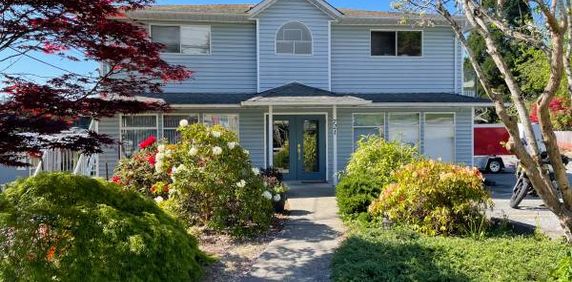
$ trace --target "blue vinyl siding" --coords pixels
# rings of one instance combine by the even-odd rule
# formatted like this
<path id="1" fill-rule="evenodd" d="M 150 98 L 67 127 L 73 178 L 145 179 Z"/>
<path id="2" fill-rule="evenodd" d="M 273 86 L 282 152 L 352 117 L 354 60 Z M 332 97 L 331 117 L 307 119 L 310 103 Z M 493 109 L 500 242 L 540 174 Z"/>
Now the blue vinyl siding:
<path id="1" fill-rule="evenodd" d="M 370 49 L 370 36 L 371 30 L 408 30 L 408 28 L 394 26 L 390 27 L 384 26 L 350 26 L 333 24 L 332 29 L 332 88 L 334 92 L 366 93 L 392 92 L 396 93 L 400 92 L 409 93 L 436 92 L 459 93 L 461 81 L 460 66 L 462 58 L 459 45 L 457 45 L 457 67 L 455 67 L 455 40 L 453 32 L 448 28 L 428 28 L 423 30 L 423 53 L 421 57 L 393 57 L 371 56 Z M 455 90 L 455 77 L 457 81 Z"/>
<path id="2" fill-rule="evenodd" d="M 211 23 L 211 55 L 162 54 L 163 58 L 170 63 L 185 66 L 194 72 L 193 77 L 183 82 L 171 83 L 164 88 L 165 92 L 192 93 L 204 92 L 211 93 L 254 93 L 257 87 L 256 62 L 256 24 L 220 23 Z M 196 23 L 200 25 L 205 25 L 205 23 Z"/>
<path id="3" fill-rule="evenodd" d="M 266 90 L 296 81 L 307 85 L 324 89 L 328 89 L 329 85 L 328 58 L 328 23 L 331 19 L 316 7 L 305 0 L 293 0 L 287 1 L 283 0 L 277 2 L 262 13 L 259 18 L 260 48 L 260 91 Z M 275 53 L 275 43 L 276 33 L 282 25 L 291 21 L 298 21 L 303 23 L 311 30 L 313 42 L 313 55 L 281 55 Z"/>

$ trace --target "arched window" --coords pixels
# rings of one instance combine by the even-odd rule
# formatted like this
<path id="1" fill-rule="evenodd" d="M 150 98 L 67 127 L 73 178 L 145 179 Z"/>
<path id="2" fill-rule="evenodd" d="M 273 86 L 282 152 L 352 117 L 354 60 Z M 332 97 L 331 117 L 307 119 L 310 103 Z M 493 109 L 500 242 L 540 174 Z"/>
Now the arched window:
<path id="1" fill-rule="evenodd" d="M 298 22 L 288 22 L 281 27 L 278 31 L 276 38 L 276 53 L 279 54 L 306 55 L 312 54 L 312 36 L 310 31 L 307 26 L 302 23 Z"/>

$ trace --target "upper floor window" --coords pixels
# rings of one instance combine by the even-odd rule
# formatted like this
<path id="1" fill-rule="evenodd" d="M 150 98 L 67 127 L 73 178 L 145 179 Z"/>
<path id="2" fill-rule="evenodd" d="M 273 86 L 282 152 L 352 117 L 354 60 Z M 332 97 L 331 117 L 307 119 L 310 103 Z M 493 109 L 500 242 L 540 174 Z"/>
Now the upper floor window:
<path id="1" fill-rule="evenodd" d="M 422 56 L 422 31 L 371 31 L 371 56 Z"/>
<path id="2" fill-rule="evenodd" d="M 297 22 L 290 22 L 283 25 L 278 31 L 276 38 L 276 53 L 279 54 L 304 55 L 308 55 L 312 54 L 312 36 L 310 30 L 303 23 Z"/>
<path id="3" fill-rule="evenodd" d="M 211 27 L 202 25 L 183 25 L 179 26 L 161 25 L 151 25 L 150 30 L 151 38 L 153 42 L 161 43 L 165 45 L 163 52 L 170 53 L 179 53 L 193 55 L 209 55 L 211 52 Z"/>

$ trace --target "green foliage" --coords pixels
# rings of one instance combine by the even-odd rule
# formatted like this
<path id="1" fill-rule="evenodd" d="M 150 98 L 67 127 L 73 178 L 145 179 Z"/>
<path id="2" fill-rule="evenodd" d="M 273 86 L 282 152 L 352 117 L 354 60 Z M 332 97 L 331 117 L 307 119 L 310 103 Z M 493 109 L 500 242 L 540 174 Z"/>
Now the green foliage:
<path id="1" fill-rule="evenodd" d="M 370 213 L 374 218 L 386 217 L 395 222 L 410 225 L 416 230 L 430 235 L 467 233 L 478 230 L 476 226 L 482 225 L 484 214 L 484 208 L 492 202 L 488 193 L 485 189 L 481 173 L 476 169 L 461 167 L 431 160 L 419 160 L 403 167 L 394 174 L 395 182 L 386 186 L 378 199 L 373 202 L 369 208 Z"/>
<path id="2" fill-rule="evenodd" d="M 157 157 L 156 170 L 162 172 L 171 172 L 170 197 L 163 205 L 189 223 L 196 226 L 206 226 L 219 231 L 227 231 L 236 236 L 247 236 L 268 230 L 273 215 L 272 208 L 272 192 L 266 188 L 258 170 L 253 168 L 249 158 L 249 153 L 238 144 L 236 135 L 231 131 L 219 126 L 209 128 L 201 124 L 194 124 L 189 126 L 180 127 L 181 141 L 171 149 L 159 150 Z"/>
<path id="3" fill-rule="evenodd" d="M 566 255 L 560 259 L 560 260 L 557 265 L 557 266 L 552 273 L 552 278 L 556 281 L 563 282 L 572 281 L 572 250 L 569 249 Z"/>
<path id="4" fill-rule="evenodd" d="M 339 281 L 485 281 L 549 281 L 552 266 L 563 257 L 569 247 L 563 243 L 533 237 L 507 236 L 489 237 L 478 240 L 472 238 L 444 237 L 439 236 L 435 237 L 423 235 L 403 229 L 391 230 L 383 230 L 376 227 L 360 229 L 352 235 L 337 249 L 332 262 L 332 281 Z"/>
<path id="5" fill-rule="evenodd" d="M 151 201 L 134 192 L 122 190 L 115 184 L 83 177 L 61 173 L 40 175 L 9 184 L 4 193 L 0 193 L 0 281 L 198 281 L 202 273 L 200 264 L 208 258 L 198 249 L 196 240 L 188 234 L 181 223 L 164 212 Z"/>
<path id="6" fill-rule="evenodd" d="M 343 216 L 354 216 L 360 213 L 367 212 L 367 208 L 372 200 L 378 196 L 383 186 L 392 182 L 394 179 L 392 175 L 393 171 L 410 162 L 419 157 L 415 148 L 395 142 L 388 142 L 377 136 L 370 136 L 359 141 L 358 140 L 357 149 L 352 155 L 347 167 L 344 175 L 336 188 L 336 195 L 340 212 Z"/>

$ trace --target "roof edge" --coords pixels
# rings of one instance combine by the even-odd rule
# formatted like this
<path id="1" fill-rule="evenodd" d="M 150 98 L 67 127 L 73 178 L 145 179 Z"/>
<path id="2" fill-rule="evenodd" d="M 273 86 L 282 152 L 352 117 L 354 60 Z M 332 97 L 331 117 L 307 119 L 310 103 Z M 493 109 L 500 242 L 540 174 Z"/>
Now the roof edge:
<path id="1" fill-rule="evenodd" d="M 333 19 L 337 19 L 343 15 L 343 13 L 327 2 L 323 0 L 304 0 L 315 6 L 320 10 L 329 16 Z M 260 2 L 250 9 L 247 13 L 250 17 L 254 19 L 256 18 L 267 9 L 280 0 L 265 0 Z"/>

